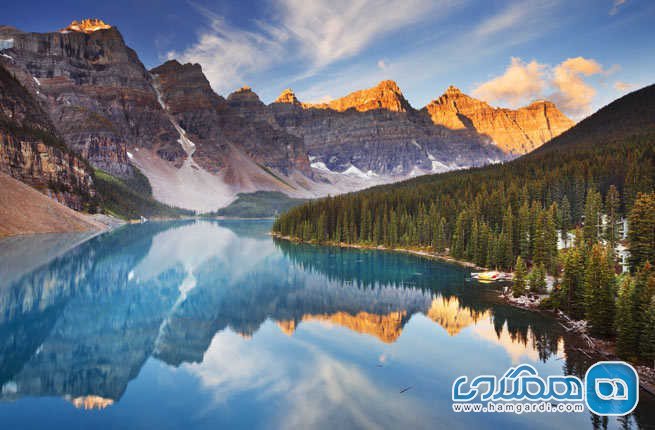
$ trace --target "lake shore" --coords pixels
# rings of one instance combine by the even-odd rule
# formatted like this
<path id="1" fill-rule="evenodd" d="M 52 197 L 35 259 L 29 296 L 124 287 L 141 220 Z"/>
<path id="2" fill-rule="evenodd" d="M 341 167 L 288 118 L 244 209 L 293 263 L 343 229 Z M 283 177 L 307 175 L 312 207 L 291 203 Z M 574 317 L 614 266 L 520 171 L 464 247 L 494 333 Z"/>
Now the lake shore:
<path id="1" fill-rule="evenodd" d="M 499 294 L 501 300 L 514 307 L 530 311 L 549 315 L 556 319 L 561 326 L 566 330 L 567 335 L 577 338 L 581 346 L 576 350 L 590 358 L 597 357 L 603 360 L 621 360 L 616 354 L 614 342 L 595 338 L 588 335 L 586 331 L 586 322 L 580 323 L 572 320 L 562 312 L 546 309 L 539 307 L 540 300 L 530 300 L 528 296 L 522 296 L 516 300 L 511 294 Z M 271 237 L 291 242 L 334 247 L 355 249 L 376 250 L 409 254 L 433 260 L 441 261 L 477 270 L 488 270 L 469 262 L 455 259 L 445 255 L 435 253 L 420 249 L 402 248 L 393 248 L 382 246 L 352 244 L 341 242 L 327 241 L 319 244 L 313 241 L 304 241 L 294 237 L 282 235 L 274 232 L 270 232 Z M 641 365 L 633 364 L 639 375 L 640 387 L 655 397 L 655 369 Z M 529 300 L 520 300 L 526 298 Z"/>
<path id="2" fill-rule="evenodd" d="M 410 248 L 394 247 L 386 247 L 382 245 L 374 246 L 375 245 L 352 244 L 341 242 L 328 241 L 320 243 L 312 241 L 304 241 L 290 236 L 286 236 L 273 232 L 268 233 L 273 237 L 295 243 L 302 243 L 323 246 L 329 246 L 333 247 L 357 249 L 376 250 L 409 254 L 419 256 L 425 258 L 446 262 L 477 270 L 487 270 L 486 268 L 478 266 L 470 262 L 456 259 L 449 256 L 428 251 L 425 249 Z"/>

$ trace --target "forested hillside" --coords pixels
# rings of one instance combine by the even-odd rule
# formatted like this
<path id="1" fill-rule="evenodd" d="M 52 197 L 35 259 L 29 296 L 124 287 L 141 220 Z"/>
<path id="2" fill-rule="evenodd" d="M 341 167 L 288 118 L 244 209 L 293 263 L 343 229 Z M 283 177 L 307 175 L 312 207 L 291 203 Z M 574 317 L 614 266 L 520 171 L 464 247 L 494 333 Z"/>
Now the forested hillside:
<path id="1" fill-rule="evenodd" d="M 468 260 L 485 267 L 513 268 L 517 255 L 534 264 L 544 264 L 549 271 L 553 272 L 557 250 L 557 229 L 568 230 L 584 223 L 585 207 L 596 214 L 611 212 L 615 220 L 629 211 L 638 193 L 653 191 L 655 168 L 655 84 L 613 102 L 535 152 L 509 163 L 470 170 L 421 177 L 393 185 L 381 186 L 360 192 L 314 201 L 293 209 L 279 218 L 273 228 L 274 232 L 307 241 L 357 243 L 395 247 L 411 247 L 430 248 L 437 252 L 449 252 L 453 257 Z M 594 226 L 587 222 L 587 230 Z"/>

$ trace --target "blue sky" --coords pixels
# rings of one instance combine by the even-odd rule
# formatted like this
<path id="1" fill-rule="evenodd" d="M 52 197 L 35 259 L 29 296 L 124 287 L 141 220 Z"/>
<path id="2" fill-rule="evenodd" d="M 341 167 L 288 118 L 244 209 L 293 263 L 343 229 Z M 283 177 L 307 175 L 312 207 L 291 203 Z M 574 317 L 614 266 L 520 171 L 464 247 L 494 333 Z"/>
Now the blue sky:
<path id="1" fill-rule="evenodd" d="M 274 100 L 283 89 L 292 87 L 301 101 L 318 101 L 342 96 L 351 91 L 372 86 L 382 79 L 395 79 L 413 106 L 419 108 L 439 96 L 450 83 L 494 105 L 516 107 L 538 98 L 552 99 L 569 115 L 578 119 L 629 91 L 655 82 L 655 3 L 651 0 L 532 0 L 517 2 L 486 0 L 306 0 L 227 1 L 117 0 L 99 2 L 64 0 L 49 2 L 23 0 L 1 2 L 0 23 L 15 26 L 26 31 L 46 32 L 62 28 L 75 18 L 98 17 L 119 28 L 128 44 L 135 49 L 147 67 L 154 67 L 169 58 L 200 63 L 216 91 L 224 96 L 243 85 L 250 85 L 266 103 Z"/>

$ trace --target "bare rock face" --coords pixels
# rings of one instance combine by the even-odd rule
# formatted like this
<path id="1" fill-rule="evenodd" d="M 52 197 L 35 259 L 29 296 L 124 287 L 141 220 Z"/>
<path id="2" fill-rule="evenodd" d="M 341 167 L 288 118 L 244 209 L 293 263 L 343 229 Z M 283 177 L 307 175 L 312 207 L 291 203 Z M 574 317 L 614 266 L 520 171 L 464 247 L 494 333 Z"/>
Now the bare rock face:
<path id="1" fill-rule="evenodd" d="M 488 144 L 488 138 L 468 129 L 451 129 L 441 125 L 435 125 L 428 116 L 412 108 L 394 81 L 383 81 L 373 88 L 359 91 L 326 104 L 311 104 L 301 103 L 286 90 L 275 103 L 268 106 L 277 124 L 288 132 L 302 138 L 315 165 L 336 172 L 355 172 L 370 176 L 379 175 L 403 177 L 408 175 L 439 172 L 458 167 L 477 166 L 491 162 L 504 160 L 506 155 L 496 147 Z"/>
<path id="2" fill-rule="evenodd" d="M 213 92 L 199 65 L 195 64 L 182 65 L 174 59 L 150 71 L 153 81 L 165 110 L 179 124 L 196 146 L 194 154 L 195 160 L 210 172 L 216 173 L 226 165 L 220 155 L 227 151 L 227 145 L 221 138 L 220 128 L 217 123 L 218 112 L 227 108 L 225 99 Z M 217 156 L 211 157 L 211 152 Z"/>
<path id="3" fill-rule="evenodd" d="M 431 118 L 434 123 L 455 130 L 468 129 L 489 136 L 497 146 L 508 154 L 519 155 L 532 151 L 546 142 L 562 133 L 574 125 L 573 121 L 560 112 L 553 103 L 546 101 L 537 101 L 527 106 L 516 110 L 492 107 L 486 103 L 471 97 L 461 92 L 458 88 L 450 86 L 442 96 L 431 102 L 423 109 Z"/>
<path id="4" fill-rule="evenodd" d="M 77 210 L 90 209 L 95 192 L 90 167 L 85 161 L 76 155 L 58 138 L 54 127 L 46 114 L 28 92 L 0 65 L 0 171 L 28 184 L 63 204 Z"/>
<path id="5" fill-rule="evenodd" d="M 13 39 L 13 46 L 3 51 L 2 63 L 31 91 L 48 114 L 68 146 L 85 157 L 95 166 L 121 177 L 129 177 L 134 173 L 127 156 L 127 148 L 142 147 L 152 149 L 171 162 L 186 156 L 177 142 L 177 133 L 160 107 L 148 73 L 133 50 L 126 46 L 118 30 L 99 21 L 83 21 L 73 24 L 60 32 L 46 33 L 25 33 L 10 29 L 0 29 L 0 39 L 9 36 Z"/>
<path id="6" fill-rule="evenodd" d="M 275 101 L 275 103 L 285 103 L 295 105 L 300 105 L 300 103 L 292 89 L 285 89 Z"/>
<path id="7" fill-rule="evenodd" d="M 112 27 L 100 19 L 93 18 L 91 19 L 84 19 L 80 21 L 74 21 L 68 26 L 60 31 L 62 33 L 73 31 L 87 33 L 91 33 L 100 30 L 110 29 Z"/>
<path id="8" fill-rule="evenodd" d="M 404 97 L 396 82 L 389 80 L 380 82 L 376 87 L 354 92 L 342 98 L 337 99 L 324 104 L 306 105 L 306 107 L 327 108 L 341 112 L 352 109 L 362 112 L 378 109 L 383 109 L 394 112 L 406 112 L 412 110 L 410 104 Z"/>
<path id="9" fill-rule="evenodd" d="M 302 139 L 288 133 L 277 126 L 272 115 L 251 88 L 245 87 L 229 95 L 227 100 L 213 92 L 199 64 L 182 64 L 172 60 L 150 71 L 160 87 L 161 94 L 167 110 L 177 121 L 196 145 L 194 158 L 202 167 L 211 172 L 218 173 L 225 168 L 237 168 L 232 166 L 234 151 L 244 154 L 256 163 L 286 175 L 298 170 L 310 178 L 312 173 Z"/>

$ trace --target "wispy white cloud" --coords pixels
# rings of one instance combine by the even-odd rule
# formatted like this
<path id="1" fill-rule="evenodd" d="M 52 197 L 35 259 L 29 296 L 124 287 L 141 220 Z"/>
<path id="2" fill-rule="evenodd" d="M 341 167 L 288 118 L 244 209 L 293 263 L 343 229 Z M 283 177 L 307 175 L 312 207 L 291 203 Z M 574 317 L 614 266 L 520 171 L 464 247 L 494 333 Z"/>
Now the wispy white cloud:
<path id="1" fill-rule="evenodd" d="M 475 42 L 481 43 L 490 42 L 497 43 L 498 39 L 504 38 L 504 43 L 519 44 L 545 33 L 557 24 L 556 12 L 561 2 L 560 0 L 527 0 L 512 3 L 475 24 L 471 32 L 466 35 Z M 511 33 L 511 37 L 505 37 Z"/>
<path id="2" fill-rule="evenodd" d="M 425 0 L 320 0 L 316 1 L 298 0 L 278 0 L 278 7 L 282 16 L 281 25 L 299 44 L 302 51 L 312 62 L 315 67 L 320 67 L 357 54 L 374 39 L 384 34 L 412 24 L 425 18 L 427 13 L 434 9 L 438 2 L 445 6 L 446 1 L 436 2 Z"/>
<path id="3" fill-rule="evenodd" d="M 204 72 L 214 87 L 219 90 L 233 89 L 244 84 L 243 76 L 251 72 L 263 69 L 269 66 L 284 54 L 283 44 L 288 36 L 274 28 L 259 25 L 258 31 L 249 31 L 234 27 L 227 23 L 221 16 L 217 15 L 205 8 L 196 6 L 199 12 L 209 20 L 209 29 L 201 33 L 197 42 L 182 52 L 171 51 L 166 54 L 168 59 L 176 58 L 183 62 L 200 63 Z"/>
<path id="4" fill-rule="evenodd" d="M 627 3 L 627 0 L 613 0 L 612 8 L 610 9 L 609 14 L 610 15 L 616 15 L 624 4 Z"/>
<path id="5" fill-rule="evenodd" d="M 616 81 L 614 84 L 614 89 L 620 92 L 626 92 L 631 90 L 635 88 L 635 84 L 625 82 L 621 81 Z"/>
<path id="6" fill-rule="evenodd" d="M 506 104 L 515 107 L 525 104 L 537 98 L 547 98 L 555 102 L 562 111 L 574 117 L 579 117 L 589 113 L 596 90 L 584 79 L 594 75 L 607 75 L 611 68 L 606 70 L 595 60 L 582 57 L 576 57 L 568 59 L 553 67 L 539 63 L 535 59 L 527 64 L 518 58 L 512 58 L 510 64 L 503 74 L 477 86 L 473 91 L 474 95 L 492 103 Z"/>
<path id="7" fill-rule="evenodd" d="M 479 37 L 487 37 L 509 29 L 513 29 L 520 25 L 529 17 L 532 6 L 529 1 L 522 3 L 516 3 L 511 5 L 499 13 L 491 16 L 480 23 L 475 30 L 475 34 Z"/>
<path id="8" fill-rule="evenodd" d="M 224 18 L 203 7 L 196 6 L 197 10 L 208 20 L 210 26 L 200 34 L 197 42 L 183 51 L 172 51 L 167 53 L 168 58 L 177 58 L 181 61 L 200 63 L 213 87 L 220 92 L 227 92 L 245 83 L 244 79 L 256 72 L 261 72 L 285 62 L 293 61 L 304 66 L 300 76 L 308 77 L 330 65 L 358 54 L 375 40 L 407 26 L 426 19 L 436 11 L 445 16 L 451 1 L 409 0 L 273 0 L 270 20 L 253 22 L 253 28 L 248 30 L 231 26 Z"/>

